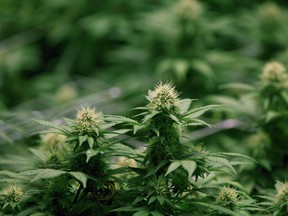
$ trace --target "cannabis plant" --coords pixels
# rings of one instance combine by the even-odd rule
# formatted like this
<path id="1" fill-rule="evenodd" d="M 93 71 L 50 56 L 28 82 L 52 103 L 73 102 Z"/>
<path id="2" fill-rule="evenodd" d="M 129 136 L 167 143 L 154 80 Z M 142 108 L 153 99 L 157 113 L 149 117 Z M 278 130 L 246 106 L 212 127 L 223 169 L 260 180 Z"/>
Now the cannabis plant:
<path id="1" fill-rule="evenodd" d="M 246 131 L 243 133 L 244 139 L 240 137 L 239 138 L 243 144 L 242 150 L 254 158 L 259 162 L 257 166 L 252 166 L 246 174 L 241 175 L 246 182 L 252 182 L 251 190 L 255 190 L 259 186 L 263 188 L 272 187 L 276 180 L 283 181 L 287 179 L 287 134 L 286 126 L 287 122 L 288 92 L 288 76 L 286 68 L 282 63 L 275 61 L 271 61 L 264 66 L 257 82 L 253 85 L 228 85 L 233 89 L 238 89 L 238 100 L 232 97 L 217 97 L 217 100 L 229 104 L 238 115 L 237 118 L 241 113 L 241 120 L 246 123 L 243 128 Z M 255 177 L 259 175 L 268 177 L 262 178 Z M 238 87 L 245 87 L 241 89 Z"/>
<path id="2" fill-rule="evenodd" d="M 139 115 L 143 117 L 139 125 L 134 125 L 134 133 L 139 134 L 142 140 L 148 144 L 147 148 L 143 153 L 142 159 L 132 158 L 139 162 L 139 167 L 135 168 L 131 168 L 137 175 L 128 180 L 127 185 L 124 192 L 122 192 L 126 199 L 129 197 L 129 201 L 125 203 L 122 196 L 122 206 L 114 210 L 132 212 L 136 215 L 178 215 L 191 213 L 194 215 L 219 215 L 223 214 L 234 215 L 248 214 L 249 210 L 256 210 L 253 199 L 248 196 L 236 182 L 223 178 L 228 172 L 231 176 L 236 175 L 236 171 L 232 164 L 241 164 L 241 159 L 230 163 L 228 159 L 230 155 L 238 159 L 243 157 L 242 155 L 225 153 L 211 153 L 205 149 L 203 145 L 189 143 L 183 145 L 183 141 L 185 129 L 191 126 L 212 126 L 199 118 L 202 114 L 212 109 L 222 107 L 218 105 L 210 105 L 198 108 L 189 109 L 193 100 L 189 99 L 180 99 L 179 94 L 171 83 L 159 83 L 154 89 L 149 91 L 147 96 L 148 104 L 144 107 L 138 107 L 137 110 L 144 110 Z M 233 189 L 232 185 L 236 185 L 238 188 Z"/>
<path id="3" fill-rule="evenodd" d="M 200 215 L 248 215 L 259 210 L 255 202 L 234 179 L 237 174 L 237 166 L 254 161 L 250 158 L 236 153 L 211 153 L 201 144 L 189 142 L 183 142 L 186 131 L 195 126 L 213 126 L 201 119 L 201 115 L 212 109 L 221 108 L 219 104 L 190 109 L 193 99 L 181 99 L 173 84 L 160 82 L 154 89 L 149 91 L 147 96 L 148 104 L 144 107 L 139 107 L 135 110 L 142 110 L 139 121 L 127 117 L 111 115 L 104 115 L 93 108 L 83 107 L 78 111 L 74 119 L 65 119 L 58 124 L 40 120 L 35 120 L 49 129 L 41 131 L 39 137 L 39 146 L 29 149 L 34 157 L 12 156 L 0 161 L 2 165 L 7 164 L 7 170 L 0 171 L 2 188 L 0 195 L 1 213 L 5 215 L 65 215 L 69 216 L 84 215 L 181 215 L 189 214 Z M 127 144 L 127 138 L 142 141 L 148 147 L 135 149 Z"/>
<path id="4" fill-rule="evenodd" d="M 77 111 L 75 119 L 65 119 L 66 125 L 59 125 L 43 121 L 37 122 L 51 128 L 42 132 L 41 140 L 39 148 L 29 148 L 36 158 L 30 163 L 30 167 L 17 172 L 5 171 L 1 171 L 1 175 L 8 176 L 8 179 L 2 179 L 2 181 L 16 181 L 27 188 L 27 192 L 16 184 L 4 186 L 1 195 L 3 202 L 3 210 L 4 214 L 15 213 L 22 215 L 29 215 L 33 213 L 46 212 L 42 215 L 104 215 L 107 210 L 103 206 L 110 202 L 115 193 L 115 187 L 113 179 L 110 173 L 111 151 L 115 146 L 116 142 L 109 139 L 127 131 L 112 131 L 108 129 L 117 123 L 106 122 L 102 113 L 98 112 L 91 108 L 87 107 Z M 25 193 L 30 198 L 22 199 Z"/>

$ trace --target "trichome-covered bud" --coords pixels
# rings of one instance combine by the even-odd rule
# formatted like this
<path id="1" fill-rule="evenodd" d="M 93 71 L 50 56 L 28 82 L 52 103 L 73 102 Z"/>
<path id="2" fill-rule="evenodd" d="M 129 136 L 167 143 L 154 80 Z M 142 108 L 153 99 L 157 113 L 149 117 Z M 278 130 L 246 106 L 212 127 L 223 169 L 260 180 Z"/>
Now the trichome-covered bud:
<path id="1" fill-rule="evenodd" d="M 285 66 L 279 62 L 273 61 L 274 62 L 267 63 L 264 67 L 263 71 L 261 75 L 262 83 L 265 86 L 273 86 L 277 88 L 284 88 L 288 87 L 288 74 L 287 74 Z"/>
<path id="2" fill-rule="evenodd" d="M 274 204 L 279 207 L 287 209 L 288 205 L 288 182 L 283 183 L 278 181 L 275 186 L 276 188 L 276 194 L 274 200 Z"/>
<path id="3" fill-rule="evenodd" d="M 82 109 L 77 112 L 75 120 L 75 126 L 76 130 L 79 134 L 80 135 L 90 135 L 95 133 L 98 134 L 101 127 L 101 125 L 103 122 L 103 114 L 99 112 L 95 112 L 95 109 L 93 108 L 85 107 L 87 108 L 82 107 Z"/>
<path id="4" fill-rule="evenodd" d="M 20 202 L 21 200 L 24 196 L 24 192 L 22 188 L 18 185 L 13 183 L 8 185 L 4 188 L 2 190 L 0 193 L 4 198 L 5 202 Z"/>
<path id="5" fill-rule="evenodd" d="M 179 2 L 178 0 L 176 7 L 175 6 L 176 12 L 176 14 L 180 17 L 182 17 L 188 20 L 194 20 L 201 14 L 203 9 L 201 4 L 196 0 L 180 0 Z"/>
<path id="6" fill-rule="evenodd" d="M 178 95 L 179 97 L 179 93 L 175 90 L 175 87 L 170 83 L 166 83 L 164 85 L 161 81 L 159 84 L 157 84 L 153 91 L 149 90 L 147 98 L 150 103 L 148 104 L 148 108 L 152 110 L 158 110 L 158 111 L 166 109 L 168 110 L 175 109 L 177 106 L 179 102 Z"/>
<path id="7" fill-rule="evenodd" d="M 223 186 L 219 191 L 216 198 L 216 203 L 221 206 L 229 209 L 234 210 L 237 205 L 238 199 L 239 199 L 239 195 L 237 190 L 233 188 L 225 186 Z"/>

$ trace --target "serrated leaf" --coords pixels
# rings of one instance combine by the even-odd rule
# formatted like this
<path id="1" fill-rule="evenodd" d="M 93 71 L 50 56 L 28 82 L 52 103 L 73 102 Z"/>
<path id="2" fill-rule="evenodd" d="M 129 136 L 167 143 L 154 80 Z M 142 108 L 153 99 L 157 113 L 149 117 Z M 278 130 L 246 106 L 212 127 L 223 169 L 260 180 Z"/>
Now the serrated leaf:
<path id="1" fill-rule="evenodd" d="M 167 163 L 167 161 L 163 161 L 159 164 L 157 165 L 159 166 L 154 167 L 150 169 L 149 169 L 148 173 L 143 177 L 146 178 L 153 175 L 157 173 L 157 171 Z"/>
<path id="2" fill-rule="evenodd" d="M 117 123 L 117 124 L 124 123 L 129 123 L 133 125 L 139 125 L 139 123 L 138 122 L 134 120 L 123 116 L 111 115 L 105 115 L 105 119 L 110 122 Z"/>
<path id="3" fill-rule="evenodd" d="M 256 163 L 258 162 L 253 158 L 249 157 L 249 156 L 237 153 L 223 152 L 224 153 L 220 153 L 224 155 L 233 156 L 242 157 L 250 160 Z"/>
<path id="4" fill-rule="evenodd" d="M 181 161 L 175 161 L 173 162 L 169 165 L 169 166 L 167 171 L 165 175 L 166 176 L 177 169 L 181 164 Z"/>
<path id="5" fill-rule="evenodd" d="M 47 156 L 45 152 L 37 149 L 31 148 L 29 148 L 30 151 L 41 160 L 44 162 L 47 161 Z"/>
<path id="6" fill-rule="evenodd" d="M 186 113 L 189 109 L 191 105 L 192 99 L 182 99 L 181 101 L 180 99 L 178 106 L 180 109 L 180 114 L 182 114 Z"/>
<path id="7" fill-rule="evenodd" d="M 208 160 L 214 163 L 214 164 L 218 164 L 217 163 L 224 166 L 228 168 L 232 171 L 234 175 L 237 175 L 237 173 L 233 166 L 231 164 L 226 158 L 223 158 L 210 156 L 206 158 L 208 159 L 206 160 Z"/>
<path id="8" fill-rule="evenodd" d="M 94 144 L 94 140 L 93 137 L 88 137 L 87 139 L 89 146 L 90 149 L 93 149 Z"/>
<path id="9" fill-rule="evenodd" d="M 17 173 L 5 170 L 1 170 L 3 171 L 0 171 L 0 175 L 4 175 L 14 179 L 17 179 L 28 180 L 30 179 L 25 176 L 21 175 L 21 173 Z"/>
<path id="10" fill-rule="evenodd" d="M 195 204 L 196 206 L 199 205 L 212 209 L 217 210 L 219 212 L 221 212 L 229 215 L 236 216 L 244 216 L 243 214 L 237 213 L 230 210 L 226 208 L 216 205 L 208 203 L 196 202 L 191 202 L 191 204 Z"/>
<path id="11" fill-rule="evenodd" d="M 90 149 L 86 151 L 86 163 L 88 163 L 91 158 L 99 154 L 100 152 L 101 151 L 97 150 Z"/>
<path id="12" fill-rule="evenodd" d="M 132 205 L 134 205 L 138 203 L 144 199 L 144 197 L 135 197 L 137 198 L 133 201 Z"/>
<path id="13" fill-rule="evenodd" d="M 184 124 L 184 126 L 202 126 L 204 125 L 209 127 L 210 128 L 214 127 L 210 124 L 202 120 L 198 119 L 190 119 L 190 122 Z"/>
<path id="14" fill-rule="evenodd" d="M 78 140 L 79 138 L 79 146 L 81 146 L 88 138 L 88 136 L 86 135 L 82 136 L 79 136 Z"/>
<path id="15" fill-rule="evenodd" d="M 153 215 L 151 216 L 164 216 L 164 214 L 163 214 L 158 211 L 153 211 L 149 213 Z"/>
<path id="16" fill-rule="evenodd" d="M 223 107 L 222 108 L 225 106 L 221 105 L 208 105 L 206 106 L 201 107 L 191 110 L 185 114 L 185 116 L 191 118 L 191 119 L 196 118 L 200 116 L 206 112 L 212 109 Z"/>
<path id="17" fill-rule="evenodd" d="M 111 210 L 111 212 L 119 211 L 123 211 L 132 212 L 140 210 L 138 209 L 140 208 L 136 208 L 133 206 L 123 206 L 125 207 L 121 207 Z"/>
<path id="18" fill-rule="evenodd" d="M 195 161 L 189 160 L 185 160 L 181 161 L 181 166 L 187 171 L 188 175 L 188 179 L 190 179 L 192 176 L 197 167 L 197 163 Z"/>
<path id="19" fill-rule="evenodd" d="M 174 115 L 173 114 L 169 114 L 169 117 L 177 123 L 180 124 L 180 122 L 178 118 Z"/>
<path id="20" fill-rule="evenodd" d="M 150 214 L 148 210 L 144 209 L 144 210 L 139 211 L 133 214 L 133 216 L 149 216 L 149 214 Z"/>
<path id="21" fill-rule="evenodd" d="M 133 134 L 136 134 L 137 132 L 138 131 L 146 127 L 143 125 L 133 125 Z"/>
<path id="22" fill-rule="evenodd" d="M 76 179 L 81 182 L 84 188 L 86 188 L 87 184 L 87 175 L 81 172 L 69 172 L 70 176 L 71 175 Z"/>
<path id="23" fill-rule="evenodd" d="M 161 206 L 162 205 L 163 205 L 166 199 L 164 198 L 166 197 L 161 196 L 157 196 L 157 199 Z"/>
<path id="24" fill-rule="evenodd" d="M 42 120 L 33 120 L 36 122 L 44 126 L 58 130 L 64 133 L 65 134 L 69 134 L 71 131 L 69 127 L 61 126 L 55 124 L 48 121 Z"/>
<path id="25" fill-rule="evenodd" d="M 152 198 L 151 196 L 148 202 L 148 205 L 152 203 L 156 200 L 157 197 L 156 196 L 152 196 Z"/>
<path id="26" fill-rule="evenodd" d="M 113 138 L 126 133 L 132 130 L 130 129 L 121 129 L 119 130 L 112 131 L 106 132 L 105 131 L 105 136 L 108 138 Z"/>
<path id="27" fill-rule="evenodd" d="M 39 169 L 37 174 L 31 181 L 31 182 L 41 179 L 46 179 L 53 178 L 57 177 L 66 173 L 66 171 L 51 169 Z"/>

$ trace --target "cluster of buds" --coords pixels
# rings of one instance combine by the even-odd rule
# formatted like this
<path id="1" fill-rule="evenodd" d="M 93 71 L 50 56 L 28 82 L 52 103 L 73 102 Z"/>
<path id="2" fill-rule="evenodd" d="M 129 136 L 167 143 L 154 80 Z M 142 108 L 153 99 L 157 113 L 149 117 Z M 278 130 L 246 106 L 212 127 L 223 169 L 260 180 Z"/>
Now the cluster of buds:
<path id="1" fill-rule="evenodd" d="M 271 62 L 267 64 L 266 64 L 263 70 L 261 77 L 262 83 L 264 87 L 271 87 L 275 89 L 279 89 L 288 88 L 288 75 L 286 71 L 286 69 L 284 65 L 278 62 L 274 61 Z"/>
<path id="2" fill-rule="evenodd" d="M 154 89 L 153 91 L 149 90 L 148 95 L 146 97 L 149 102 L 150 103 L 146 106 L 151 110 L 155 110 L 159 111 L 164 110 L 168 110 L 170 111 L 176 108 L 179 102 L 179 97 L 178 99 L 179 94 L 175 89 L 175 88 L 171 83 L 167 83 L 163 84 L 162 82 L 158 83 Z"/>
<path id="3" fill-rule="evenodd" d="M 180 0 L 177 4 L 175 8 L 176 10 L 176 12 L 179 17 L 182 17 L 188 20 L 193 20 L 197 19 L 202 12 L 203 10 L 202 5 L 196 0 Z"/>
<path id="4" fill-rule="evenodd" d="M 277 182 L 275 188 L 276 186 L 276 192 L 277 192 L 274 198 L 274 204 L 279 207 L 281 208 L 285 208 L 285 205 L 287 210 L 288 204 L 288 182 L 283 183 L 281 182 Z"/>
<path id="5" fill-rule="evenodd" d="M 87 135 L 98 134 L 102 124 L 104 120 L 103 119 L 103 114 L 99 112 L 95 112 L 95 109 L 93 108 L 85 107 L 87 108 L 82 107 L 82 109 L 77 112 L 75 120 L 75 128 L 78 134 L 81 135 Z"/>
<path id="6" fill-rule="evenodd" d="M 15 184 L 10 184 L 5 187 L 5 189 L 4 187 L 0 193 L 3 197 L 4 195 L 4 200 L 7 202 L 14 202 L 16 203 L 21 201 L 21 200 L 24 196 L 24 192 L 22 188 L 19 185 Z"/>
<path id="7" fill-rule="evenodd" d="M 216 199 L 216 203 L 223 207 L 233 210 L 236 208 L 239 197 L 239 195 L 236 189 L 230 187 L 224 186 L 222 187 L 221 187 L 217 195 Z"/>

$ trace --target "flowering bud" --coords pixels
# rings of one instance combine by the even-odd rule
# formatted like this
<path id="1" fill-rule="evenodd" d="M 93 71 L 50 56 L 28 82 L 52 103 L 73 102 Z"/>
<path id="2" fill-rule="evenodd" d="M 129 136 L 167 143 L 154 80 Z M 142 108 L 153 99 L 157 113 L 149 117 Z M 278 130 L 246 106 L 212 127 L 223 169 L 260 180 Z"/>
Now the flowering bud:
<path id="1" fill-rule="evenodd" d="M 237 190 L 234 189 L 226 186 L 223 186 L 219 191 L 216 198 L 216 203 L 223 207 L 231 209 L 231 210 L 235 209 L 236 206 L 238 201 L 239 196 Z"/>
<path id="2" fill-rule="evenodd" d="M 265 65 L 264 69 L 263 70 L 262 76 L 261 78 L 266 81 L 275 82 L 280 82 L 284 79 L 287 80 L 287 77 L 286 70 L 283 64 L 282 64 L 278 62 L 274 61 Z"/>
<path id="3" fill-rule="evenodd" d="M 100 127 L 102 122 L 103 122 L 103 114 L 99 112 L 95 112 L 95 109 L 93 108 L 94 109 L 87 107 L 86 108 L 82 107 L 82 109 L 77 112 L 75 120 L 75 127 L 78 133 L 81 135 L 89 134 L 98 133 Z"/>
<path id="4" fill-rule="evenodd" d="M 8 202 L 17 202 L 21 201 L 21 200 L 24 196 L 24 192 L 22 188 L 18 185 L 14 184 L 10 184 L 4 188 L 0 193 L 1 195 L 5 197 L 5 201 Z"/>
<path id="5" fill-rule="evenodd" d="M 288 199 L 288 182 L 283 183 L 278 181 L 276 184 L 276 189 L 277 193 L 276 194 L 274 200 L 275 205 L 282 207 L 285 207 L 285 205 L 287 210 L 288 205 L 287 203 Z"/>
<path id="6" fill-rule="evenodd" d="M 175 87 L 170 83 L 166 83 L 164 84 L 160 82 L 161 83 L 157 84 L 153 91 L 149 90 L 148 95 L 146 98 L 149 100 L 148 108 L 150 108 L 152 110 L 157 110 L 159 111 L 165 109 L 169 110 L 174 109 L 177 107 L 179 100 L 178 98 L 179 94 L 175 89 Z"/>

